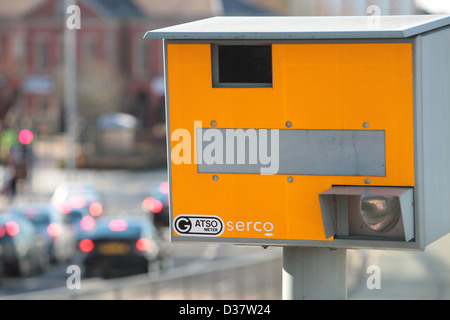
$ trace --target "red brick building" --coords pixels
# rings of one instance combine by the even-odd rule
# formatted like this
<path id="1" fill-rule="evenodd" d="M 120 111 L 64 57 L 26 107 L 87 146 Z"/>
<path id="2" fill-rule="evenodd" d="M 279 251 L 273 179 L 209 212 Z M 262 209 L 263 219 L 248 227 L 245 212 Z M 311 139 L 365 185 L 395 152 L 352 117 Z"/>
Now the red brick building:
<path id="1" fill-rule="evenodd" d="M 125 112 L 135 115 L 144 127 L 164 129 L 164 111 L 162 55 L 162 40 L 143 40 L 146 31 L 167 26 L 218 15 L 261 15 L 267 12 L 245 0 L 78 0 L 76 4 L 80 9 L 81 28 L 77 32 L 76 46 L 78 67 L 78 109 L 83 116 L 83 108 L 89 111 L 99 107 L 98 112 L 108 110 Z M 67 20 L 71 13 L 66 13 L 65 2 L 61 0 L 0 0 L 0 125 L 7 124 L 16 126 L 31 125 L 38 133 L 53 134 L 64 130 L 64 101 L 63 96 L 64 72 L 64 32 Z M 97 105 L 87 103 L 82 96 L 84 88 L 91 95 L 105 94 L 104 97 L 90 97 Z M 91 82 L 87 81 L 85 77 L 95 77 Z M 102 74 L 96 70 L 103 65 Z M 165 130 L 153 130 L 161 133 Z"/>
<path id="2" fill-rule="evenodd" d="M 119 110 L 136 115 L 144 126 L 150 127 L 158 123 L 164 123 L 164 104 L 162 83 L 162 47 L 160 41 L 143 40 L 143 36 L 147 30 L 175 23 L 212 16 L 209 1 L 198 0 L 189 2 L 194 10 L 183 14 L 177 14 L 187 2 L 174 0 L 159 1 L 119 0 L 77 0 L 80 9 L 81 27 L 77 32 L 77 56 L 79 75 L 79 81 L 83 81 L 83 68 L 87 62 L 106 66 L 108 73 L 105 78 L 99 78 L 98 82 L 114 81 L 111 74 L 121 82 L 121 98 Z M 69 16 L 62 0 L 0 0 L 0 117 L 3 123 L 5 115 L 14 120 L 16 125 L 32 124 L 36 130 L 45 133 L 55 133 L 63 128 L 62 74 L 64 59 L 64 32 L 66 20 Z"/>

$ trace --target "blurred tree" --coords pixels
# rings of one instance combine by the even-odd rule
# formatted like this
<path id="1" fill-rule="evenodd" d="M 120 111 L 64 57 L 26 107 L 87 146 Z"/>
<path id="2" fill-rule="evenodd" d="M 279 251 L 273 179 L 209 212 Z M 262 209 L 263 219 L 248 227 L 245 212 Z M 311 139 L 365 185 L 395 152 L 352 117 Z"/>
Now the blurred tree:
<path id="1" fill-rule="evenodd" d="M 101 63 L 95 60 L 86 60 L 81 63 L 81 67 L 78 71 L 77 88 L 77 103 L 78 121 L 77 128 L 78 136 L 77 140 L 84 148 L 78 150 L 77 161 L 78 165 L 83 165 L 85 157 L 88 157 L 96 152 L 97 130 L 97 118 L 101 115 L 107 113 L 117 112 L 121 110 L 124 97 L 124 83 L 119 74 L 109 65 Z"/>
<path id="2" fill-rule="evenodd" d="M 119 74 L 106 64 L 102 64 L 97 61 L 84 61 L 81 68 L 79 69 L 77 85 L 78 103 L 78 112 L 79 118 L 88 121 L 95 120 L 100 114 L 114 112 L 121 110 L 123 99 L 123 94 L 124 84 Z"/>
<path id="3" fill-rule="evenodd" d="M 107 64 L 103 64 L 95 60 L 82 61 L 79 65 L 77 84 L 77 106 L 78 120 L 90 122 L 94 121 L 100 114 L 121 111 L 123 100 L 124 84 L 118 72 L 117 72 Z M 59 101 L 64 101 L 64 70 L 61 70 L 55 89 Z"/>
<path id="4" fill-rule="evenodd" d="M 94 129 L 96 119 L 101 114 L 121 111 L 124 97 L 124 82 L 121 78 L 118 72 L 113 69 L 110 65 L 103 64 L 96 60 L 84 60 L 79 65 L 77 76 L 77 119 L 78 135 L 81 141 L 86 141 L 86 137 L 90 129 Z M 56 87 L 56 92 L 59 101 L 64 101 L 64 70 L 61 70 Z"/>
<path id="5" fill-rule="evenodd" d="M 86 154 L 90 154 L 95 151 L 97 127 L 95 122 L 99 116 L 106 113 L 117 112 L 121 110 L 124 100 L 124 82 L 117 71 L 113 69 L 110 65 L 102 63 L 95 59 L 93 60 L 85 60 L 78 64 L 77 77 L 77 110 L 75 147 L 75 152 L 76 162 L 78 166 L 83 165 Z M 61 68 L 57 83 L 55 87 L 57 96 L 59 101 L 64 101 L 64 69 Z M 65 126 L 65 109 L 63 105 L 63 112 L 62 116 L 64 126 L 63 131 L 68 130 Z"/>

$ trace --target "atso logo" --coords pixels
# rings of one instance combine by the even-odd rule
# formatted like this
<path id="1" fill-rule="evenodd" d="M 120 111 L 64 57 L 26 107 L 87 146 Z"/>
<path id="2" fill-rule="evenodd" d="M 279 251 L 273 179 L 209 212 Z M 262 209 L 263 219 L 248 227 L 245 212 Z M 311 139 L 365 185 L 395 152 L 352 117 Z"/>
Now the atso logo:
<path id="1" fill-rule="evenodd" d="M 221 218 L 214 216 L 208 216 L 186 215 L 180 215 L 175 219 L 174 224 L 174 230 L 178 233 L 183 236 L 188 236 L 192 235 L 199 236 L 219 236 L 223 233 L 224 229 L 224 224 Z"/>

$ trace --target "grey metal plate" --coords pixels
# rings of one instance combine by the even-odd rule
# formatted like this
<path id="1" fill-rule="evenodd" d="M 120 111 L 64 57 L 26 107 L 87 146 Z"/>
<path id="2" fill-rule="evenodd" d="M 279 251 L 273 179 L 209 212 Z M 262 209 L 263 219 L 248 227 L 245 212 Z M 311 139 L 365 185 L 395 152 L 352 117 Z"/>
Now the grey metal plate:
<path id="1" fill-rule="evenodd" d="M 298 17 L 215 17 L 147 32 L 144 38 L 185 39 L 284 39 L 288 40 L 305 39 L 342 39 L 383 38 L 406 38 L 439 28 L 450 25 L 450 15 L 403 15 L 401 16 L 344 16 Z"/>
<path id="2" fill-rule="evenodd" d="M 283 129 L 277 130 L 279 138 L 277 139 L 273 131 L 268 130 L 267 134 L 262 136 L 262 129 L 243 129 L 238 135 L 234 129 L 206 129 L 197 128 L 197 145 L 198 173 L 271 174 L 315 175 L 376 176 L 385 176 L 386 172 L 385 153 L 385 132 L 381 130 L 307 130 Z M 267 151 L 260 148 L 267 145 Z M 236 135 L 228 135 L 227 130 Z"/>

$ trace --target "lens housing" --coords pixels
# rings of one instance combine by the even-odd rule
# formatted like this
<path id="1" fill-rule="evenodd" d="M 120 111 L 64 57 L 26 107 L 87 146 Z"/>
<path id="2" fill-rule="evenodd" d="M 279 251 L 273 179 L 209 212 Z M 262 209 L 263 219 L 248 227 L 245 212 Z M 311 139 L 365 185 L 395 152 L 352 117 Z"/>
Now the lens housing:
<path id="1" fill-rule="evenodd" d="M 398 222 L 401 216 L 401 209 L 399 199 L 399 197 L 379 195 L 364 195 L 361 197 L 360 208 L 361 216 L 366 225 L 372 230 L 378 232 L 386 232 L 391 230 Z"/>
<path id="2" fill-rule="evenodd" d="M 333 237 L 337 239 L 355 240 L 355 243 L 362 240 L 369 240 L 366 244 L 376 247 L 381 245 L 376 241 L 409 241 L 413 240 L 415 235 L 414 220 L 414 197 L 413 188 L 409 187 L 380 187 L 346 186 L 334 186 L 318 195 L 321 208 L 325 234 L 327 238 Z M 368 244 L 371 240 L 375 240 L 375 242 Z"/>

